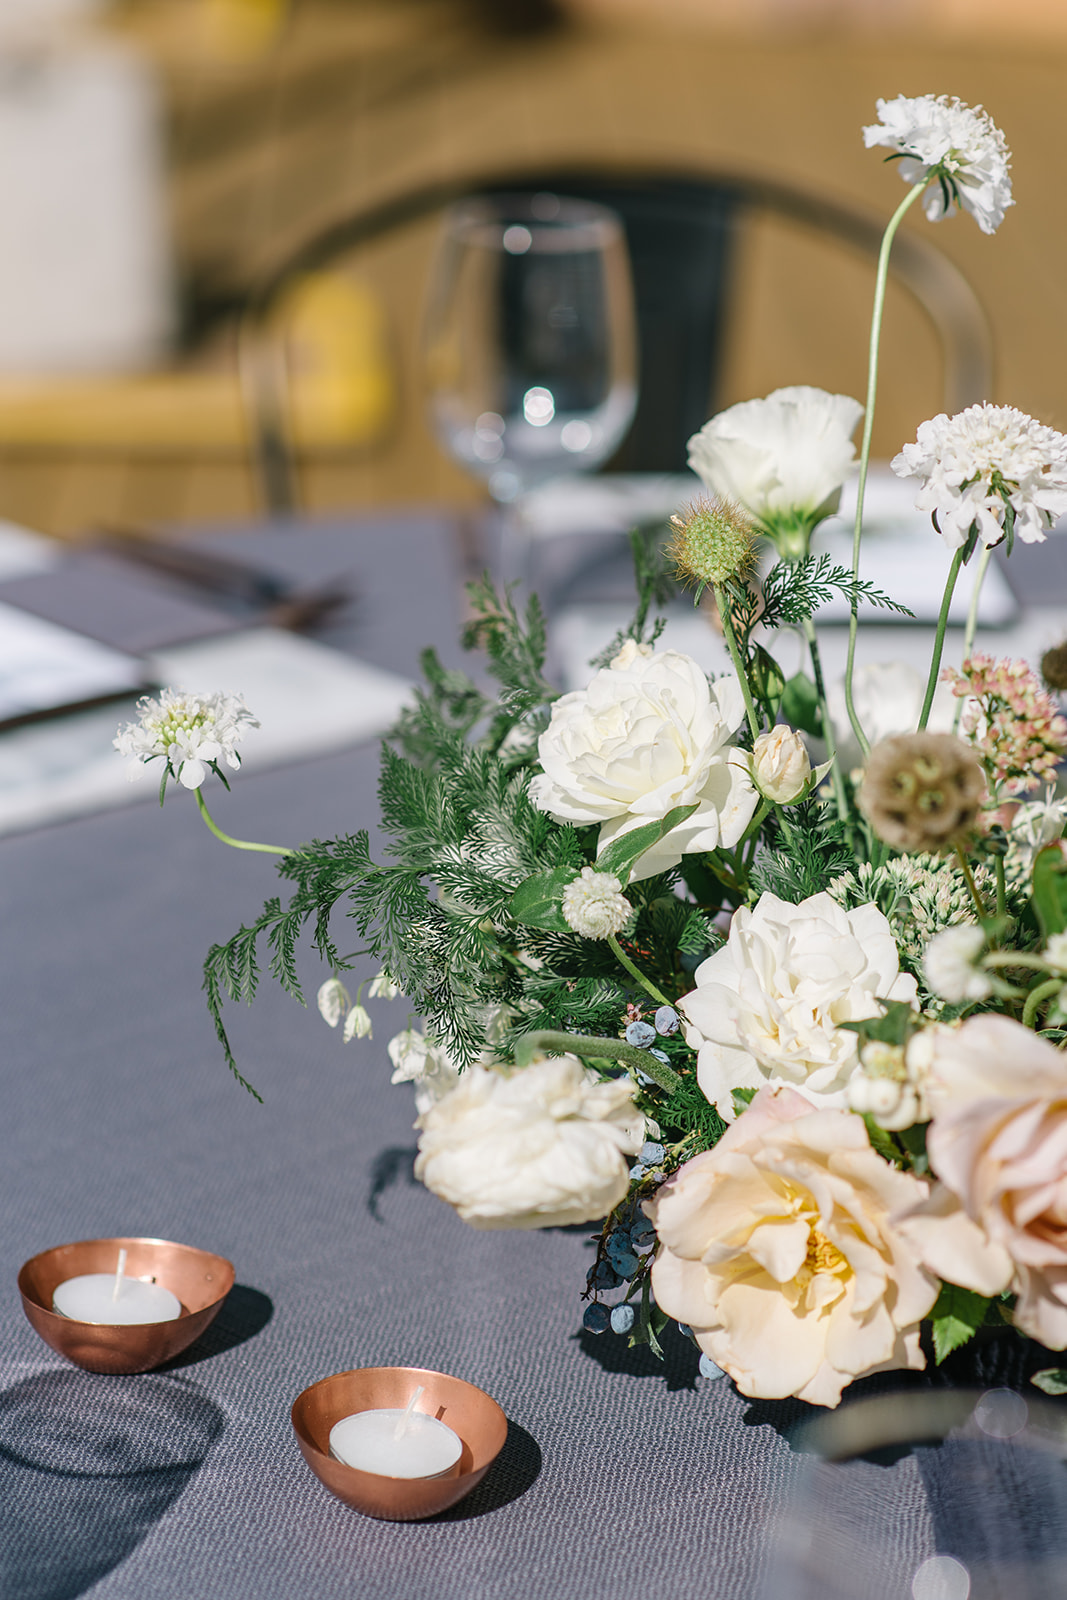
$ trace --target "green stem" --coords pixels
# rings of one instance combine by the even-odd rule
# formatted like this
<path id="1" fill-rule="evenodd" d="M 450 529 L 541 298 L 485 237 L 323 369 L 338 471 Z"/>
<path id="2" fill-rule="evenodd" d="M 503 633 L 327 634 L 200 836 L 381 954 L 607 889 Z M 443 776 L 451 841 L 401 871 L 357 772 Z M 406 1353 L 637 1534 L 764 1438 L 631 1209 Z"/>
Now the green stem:
<path id="1" fill-rule="evenodd" d="M 1022 1025 L 1029 1027 L 1033 1027 L 1039 1007 L 1063 988 L 1063 980 L 1059 977 L 1050 979 L 1038 985 L 1029 993 L 1022 1014 Z"/>
<path id="2" fill-rule="evenodd" d="M 202 790 L 198 788 L 195 792 L 201 814 L 208 828 L 221 842 L 237 849 L 284 855 L 289 855 L 299 853 L 288 847 L 273 846 L 262 843 L 238 840 L 221 831 L 211 817 L 203 797 Z"/>
<path id="3" fill-rule="evenodd" d="M 843 775 L 840 770 L 832 721 L 829 709 L 815 627 L 811 617 L 805 617 L 803 624 L 803 631 L 809 648 L 813 675 L 821 716 L 824 740 L 828 757 L 832 762 L 830 774 L 839 819 L 844 822 L 848 820 L 849 810 Z"/>
<path id="4" fill-rule="evenodd" d="M 944 640 L 953 593 L 960 570 L 963 564 L 965 545 L 955 551 L 946 582 L 939 615 L 929 676 L 918 726 L 919 731 L 926 729 L 939 676 Z"/>
<path id="5" fill-rule="evenodd" d="M 987 910 L 980 896 L 969 864 L 960 847 L 956 845 L 955 854 L 980 922 L 984 922 L 987 917 Z"/>
<path id="6" fill-rule="evenodd" d="M 992 547 L 983 546 L 976 568 L 971 598 L 964 635 L 962 663 L 966 663 L 972 652 L 976 631 L 980 596 L 992 554 Z M 963 697 L 959 697 L 955 708 L 952 731 L 957 734 L 961 718 L 964 702 Z"/>
<path id="7" fill-rule="evenodd" d="M 753 739 L 757 738 L 762 730 L 753 700 L 750 687 L 734 629 L 728 598 L 722 585 L 714 584 L 712 586 L 723 627 L 724 636 L 744 698 L 746 713 Z"/>
<path id="8" fill-rule="evenodd" d="M 551 1030 L 539 1030 L 523 1035 L 516 1043 L 515 1058 L 518 1065 L 525 1067 L 537 1053 L 572 1053 L 588 1058 L 614 1058 L 639 1070 L 667 1093 L 673 1094 L 682 1087 L 682 1079 L 669 1067 L 644 1050 L 617 1039 Z"/>
<path id="9" fill-rule="evenodd" d="M 998 918 L 1004 918 L 1007 913 L 1007 897 L 1005 865 L 1003 857 L 998 855 L 995 859 L 996 886 L 996 910 Z"/>
<path id="10" fill-rule="evenodd" d="M 626 954 L 614 935 L 609 935 L 607 942 L 620 963 L 657 1003 L 661 1005 L 670 1005 L 671 1003 L 645 976 Z"/>
<path id="11" fill-rule="evenodd" d="M 906 213 L 924 191 L 931 178 L 927 178 L 923 183 L 914 185 L 893 215 L 884 233 L 878 260 L 870 335 L 867 396 L 857 486 L 857 500 L 853 534 L 852 574 L 858 579 L 864 500 L 873 431 L 877 392 L 879 349 L 890 253 L 895 235 Z M 858 623 L 858 596 L 851 599 L 848 651 L 844 687 L 848 718 L 865 758 L 870 747 L 856 713 L 853 701 L 853 676 Z"/>

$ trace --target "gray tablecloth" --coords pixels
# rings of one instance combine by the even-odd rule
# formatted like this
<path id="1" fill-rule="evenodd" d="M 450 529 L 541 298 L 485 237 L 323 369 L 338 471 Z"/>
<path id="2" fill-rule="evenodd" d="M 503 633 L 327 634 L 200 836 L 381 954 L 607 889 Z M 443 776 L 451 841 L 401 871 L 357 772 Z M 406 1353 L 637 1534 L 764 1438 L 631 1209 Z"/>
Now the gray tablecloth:
<path id="1" fill-rule="evenodd" d="M 649 1591 L 676 1600 L 746 1600 L 756 1592 L 773 1514 L 798 1467 L 784 1432 L 807 1408 L 746 1402 L 727 1382 L 698 1378 L 695 1350 L 675 1334 L 664 1367 L 613 1336 L 582 1335 L 579 1293 L 591 1251 L 583 1232 L 475 1233 L 412 1180 L 412 1093 L 390 1085 L 385 1043 L 408 1019 L 404 1003 L 373 1002 L 375 1039 L 344 1046 L 313 1009 L 320 969 L 305 959 L 309 1012 L 265 982 L 260 1002 L 229 1017 L 241 1066 L 266 1098 L 260 1107 L 228 1077 L 199 990 L 206 948 L 256 912 L 277 882 L 270 858 L 225 850 L 204 829 L 190 795 L 174 793 L 162 815 L 146 789 L 144 804 L 0 842 L 4 1002 L 0 1009 L 4 1126 L 0 1228 L 5 1299 L 0 1396 L 0 1593 L 8 1600 L 62 1600 L 90 1591 L 101 1600 L 392 1597 L 402 1600 L 525 1600 L 541 1596 L 621 1600 Z M 395 1363 L 437 1367 L 484 1386 L 502 1405 L 512 1424 L 504 1455 L 479 1490 L 451 1513 L 423 1525 L 372 1522 L 331 1499 L 299 1458 L 287 1412 L 297 1393 L 320 1376 L 357 1366 Z M 234 1260 L 239 1285 L 215 1327 L 173 1370 L 142 1377 L 106 1378 L 69 1369 L 39 1341 L 21 1314 L 14 1282 L 21 1261 L 54 1243 L 117 1234 L 157 1235 L 206 1247 Z M 360 587 L 359 603 L 331 630 L 335 641 L 390 669 L 414 675 L 419 647 L 435 641 L 453 661 L 460 600 L 450 528 L 430 518 L 400 517 L 361 524 L 328 522 L 212 541 L 311 580 L 348 570 Z M 374 822 L 377 751 L 370 746 L 237 782 L 214 808 L 220 825 L 240 836 L 294 842 Z"/>

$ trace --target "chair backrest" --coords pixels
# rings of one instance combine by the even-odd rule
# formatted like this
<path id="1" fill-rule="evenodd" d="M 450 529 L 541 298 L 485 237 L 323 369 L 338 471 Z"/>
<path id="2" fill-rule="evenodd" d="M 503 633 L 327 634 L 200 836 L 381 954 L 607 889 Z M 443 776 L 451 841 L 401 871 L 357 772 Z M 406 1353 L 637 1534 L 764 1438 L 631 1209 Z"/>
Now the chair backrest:
<path id="1" fill-rule="evenodd" d="M 684 468 L 686 440 L 714 411 L 724 323 L 730 296 L 731 251 L 740 224 L 754 212 L 769 211 L 830 237 L 872 259 L 877 257 L 885 222 L 867 211 L 772 180 L 742 175 L 578 168 L 488 173 L 421 187 L 338 221 L 315 236 L 267 275 L 249 301 L 242 328 L 242 372 L 257 471 L 264 503 L 272 512 L 293 509 L 298 499 L 283 361 L 270 347 L 270 311 L 295 276 L 317 270 L 367 243 L 422 218 L 471 193 L 552 191 L 591 199 L 613 207 L 623 219 L 632 261 L 640 345 L 640 398 L 633 426 L 608 470 L 669 471 Z M 992 380 L 992 343 L 988 324 L 975 294 L 959 269 L 922 235 L 898 234 L 890 263 L 891 276 L 913 295 L 933 323 L 943 348 L 944 408 L 952 413 L 990 395 Z"/>

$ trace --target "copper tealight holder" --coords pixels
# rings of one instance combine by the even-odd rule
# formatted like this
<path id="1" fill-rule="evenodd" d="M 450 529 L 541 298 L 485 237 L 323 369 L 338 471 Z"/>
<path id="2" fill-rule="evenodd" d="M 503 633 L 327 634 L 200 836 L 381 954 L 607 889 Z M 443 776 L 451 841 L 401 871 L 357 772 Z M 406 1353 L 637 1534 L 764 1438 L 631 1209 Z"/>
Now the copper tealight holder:
<path id="1" fill-rule="evenodd" d="M 59 1354 L 84 1370 L 116 1374 L 140 1373 L 155 1368 L 187 1349 L 214 1320 L 234 1282 L 234 1266 L 221 1256 L 170 1241 L 144 1238 L 110 1238 L 70 1243 L 44 1251 L 23 1264 L 17 1282 L 27 1318 L 44 1341 Z M 132 1278 L 151 1278 L 172 1292 L 181 1301 L 181 1316 L 169 1322 L 127 1325 L 96 1324 L 68 1318 L 52 1309 L 53 1293 L 59 1284 L 82 1274 L 115 1272 L 119 1249 L 127 1250 L 126 1275 Z"/>
<path id="2" fill-rule="evenodd" d="M 436 1371 L 403 1367 L 379 1367 L 343 1372 L 323 1379 L 300 1393 L 290 1412 L 299 1447 L 310 1469 L 330 1493 L 358 1511 L 378 1519 L 406 1521 L 430 1517 L 459 1502 L 481 1482 L 503 1447 L 507 1432 L 507 1419 L 498 1404 L 486 1393 L 468 1382 Z M 425 1388 L 417 1409 L 443 1421 L 459 1435 L 463 1445 L 457 1473 L 445 1477 L 406 1479 L 376 1474 L 353 1468 L 329 1456 L 329 1434 L 335 1423 L 358 1412 L 380 1408 L 404 1409 L 418 1384 Z"/>

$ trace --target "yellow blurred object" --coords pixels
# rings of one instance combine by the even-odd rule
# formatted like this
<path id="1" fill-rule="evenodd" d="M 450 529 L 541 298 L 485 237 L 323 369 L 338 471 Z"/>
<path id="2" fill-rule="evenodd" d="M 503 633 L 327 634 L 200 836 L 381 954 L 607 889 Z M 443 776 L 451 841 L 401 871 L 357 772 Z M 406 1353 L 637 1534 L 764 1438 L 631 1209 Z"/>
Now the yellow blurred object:
<path id="1" fill-rule="evenodd" d="M 118 379 L 0 379 L 0 447 L 116 451 L 129 455 L 216 453 L 231 456 L 246 450 L 249 436 L 244 395 L 235 365 L 228 370 L 172 372 Z M 384 308 L 372 289 L 340 273 L 320 273 L 298 280 L 282 299 L 266 325 L 284 381 L 283 408 L 294 445 L 303 453 L 332 452 L 369 447 L 382 437 L 396 409 L 396 381 Z"/>
<path id="2" fill-rule="evenodd" d="M 267 48 L 275 41 L 285 23 L 290 6 L 290 0 L 199 0 L 201 38 L 206 50 L 226 56 L 254 55 Z"/>

